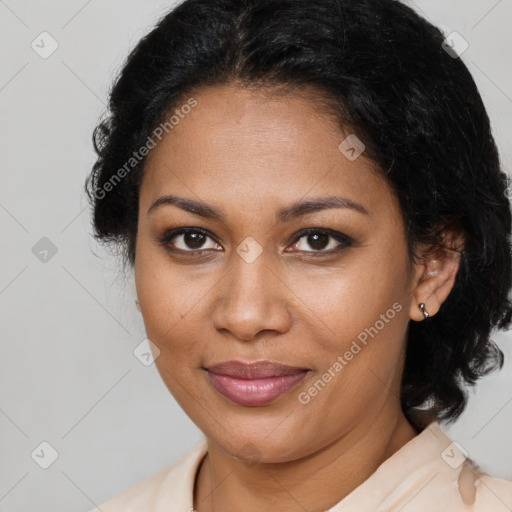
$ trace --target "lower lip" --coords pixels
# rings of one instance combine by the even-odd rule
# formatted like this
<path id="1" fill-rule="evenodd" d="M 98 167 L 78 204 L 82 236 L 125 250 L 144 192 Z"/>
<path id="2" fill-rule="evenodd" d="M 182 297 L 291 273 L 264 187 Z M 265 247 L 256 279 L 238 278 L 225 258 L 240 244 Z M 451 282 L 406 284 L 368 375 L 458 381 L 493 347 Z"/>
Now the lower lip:
<path id="1" fill-rule="evenodd" d="M 211 383 L 218 392 L 237 404 L 245 406 L 261 406 L 272 402 L 292 389 L 305 377 L 307 370 L 296 374 L 283 376 L 262 378 L 245 379 L 218 374 L 208 371 L 208 375 Z"/>

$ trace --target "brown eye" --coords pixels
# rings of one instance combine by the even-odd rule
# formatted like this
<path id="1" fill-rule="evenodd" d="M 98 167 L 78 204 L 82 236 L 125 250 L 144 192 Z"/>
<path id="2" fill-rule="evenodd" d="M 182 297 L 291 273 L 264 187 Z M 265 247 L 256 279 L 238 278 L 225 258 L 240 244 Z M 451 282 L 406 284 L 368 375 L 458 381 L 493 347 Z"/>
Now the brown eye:
<path id="1" fill-rule="evenodd" d="M 177 251 L 188 252 L 212 250 L 217 250 L 218 245 L 208 233 L 202 230 L 195 228 L 181 228 L 167 232 L 161 237 L 157 239 L 157 242 L 166 247 L 167 249 Z M 210 238 L 211 242 L 207 242 Z"/>
<path id="2" fill-rule="evenodd" d="M 301 232 L 292 245 L 293 250 L 299 250 L 297 251 L 314 253 L 316 252 L 330 254 L 338 251 L 352 244 L 352 240 L 347 236 L 335 231 L 310 228 L 308 230 Z"/>
<path id="3" fill-rule="evenodd" d="M 199 233 L 186 233 L 182 235 L 183 237 L 183 243 L 189 248 L 194 249 L 198 249 L 202 247 L 206 239 L 206 235 Z"/>
<path id="4" fill-rule="evenodd" d="M 321 250 L 328 246 L 330 236 L 322 233 L 322 234 L 307 235 L 306 239 L 309 246 L 316 250 Z"/>

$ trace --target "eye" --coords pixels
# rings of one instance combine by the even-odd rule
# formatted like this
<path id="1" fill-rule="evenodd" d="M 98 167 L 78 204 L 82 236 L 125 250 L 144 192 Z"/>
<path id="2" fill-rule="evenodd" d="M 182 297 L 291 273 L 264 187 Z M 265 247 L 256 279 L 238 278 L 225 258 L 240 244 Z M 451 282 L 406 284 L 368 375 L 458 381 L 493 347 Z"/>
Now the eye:
<path id="1" fill-rule="evenodd" d="M 320 253 L 319 255 L 336 253 L 346 247 L 350 246 L 353 242 L 351 238 L 337 231 L 314 228 L 309 228 L 309 229 L 302 231 L 295 239 L 291 247 L 295 250 L 313 253 Z M 312 250 L 307 249 L 308 245 Z M 288 249 L 284 252 L 290 252 Z"/>
<path id="2" fill-rule="evenodd" d="M 212 238 L 207 231 L 197 228 L 179 228 L 165 233 L 160 237 L 155 240 L 167 249 L 173 251 L 191 252 L 211 250 L 218 250 L 219 245 Z M 207 242 L 208 239 L 212 239 L 210 243 Z"/>
<path id="3" fill-rule="evenodd" d="M 334 254 L 353 244 L 353 240 L 349 237 L 339 232 L 326 229 L 314 228 L 310 228 L 300 232 L 295 238 L 291 246 L 284 251 L 287 252 L 293 252 L 297 251 L 311 253 L 310 255 L 318 256 Z M 214 239 L 212 235 L 203 229 L 189 227 L 187 228 L 180 228 L 168 231 L 161 236 L 156 238 L 156 242 L 165 247 L 168 251 L 185 253 L 186 252 L 200 255 L 205 252 L 221 251 L 221 247 Z M 308 246 L 313 250 L 308 250 Z"/>

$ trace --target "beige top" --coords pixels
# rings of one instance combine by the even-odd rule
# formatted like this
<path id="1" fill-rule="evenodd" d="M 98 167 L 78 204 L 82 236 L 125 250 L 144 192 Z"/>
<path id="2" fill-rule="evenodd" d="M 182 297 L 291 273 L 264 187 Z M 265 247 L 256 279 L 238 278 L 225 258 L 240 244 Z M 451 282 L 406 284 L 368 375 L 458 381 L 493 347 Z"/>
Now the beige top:
<path id="1" fill-rule="evenodd" d="M 438 421 L 433 421 L 419 434 L 381 464 L 371 476 L 327 512 L 474 512 L 512 512 L 512 481 L 492 477 L 479 471 L 464 454 L 464 449 L 449 439 L 441 429 Z M 143 480 L 90 512 L 193 512 L 193 494 L 196 472 L 207 451 L 207 443 L 204 441 L 172 464 Z"/>

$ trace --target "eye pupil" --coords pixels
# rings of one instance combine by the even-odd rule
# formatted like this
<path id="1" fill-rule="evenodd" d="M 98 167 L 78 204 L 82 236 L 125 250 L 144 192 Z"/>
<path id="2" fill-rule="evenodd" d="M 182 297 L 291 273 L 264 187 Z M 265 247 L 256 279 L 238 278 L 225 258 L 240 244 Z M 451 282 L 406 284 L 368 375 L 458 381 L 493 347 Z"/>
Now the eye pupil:
<path id="1" fill-rule="evenodd" d="M 321 249 L 325 248 L 328 244 L 329 238 L 330 238 L 328 234 L 311 234 L 313 235 L 308 235 L 308 239 L 307 240 L 309 245 L 313 248 L 321 250 Z"/>
<path id="2" fill-rule="evenodd" d="M 195 249 L 199 248 L 203 245 L 205 236 L 204 234 L 195 232 L 197 233 L 185 233 L 184 236 L 184 240 L 187 246 L 188 246 L 193 249 Z"/>

